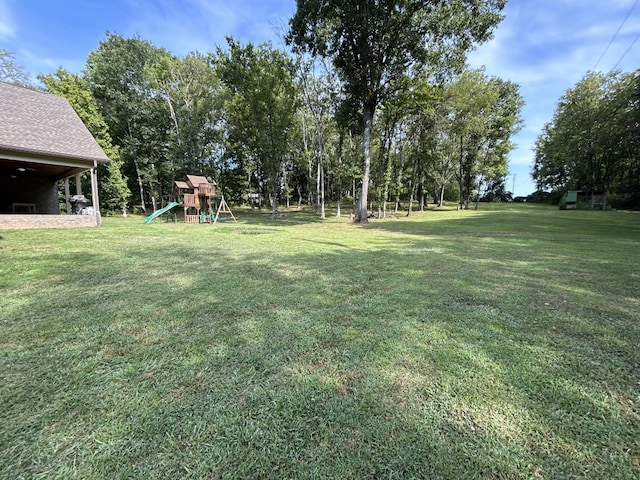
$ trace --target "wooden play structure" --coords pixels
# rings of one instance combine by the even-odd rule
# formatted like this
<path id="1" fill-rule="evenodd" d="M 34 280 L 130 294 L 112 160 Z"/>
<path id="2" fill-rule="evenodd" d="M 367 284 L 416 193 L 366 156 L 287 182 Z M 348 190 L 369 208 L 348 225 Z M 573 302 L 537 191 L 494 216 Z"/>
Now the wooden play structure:
<path id="1" fill-rule="evenodd" d="M 216 184 L 208 181 L 206 177 L 193 175 L 186 175 L 186 181 L 175 181 L 175 185 L 177 189 L 177 196 L 184 209 L 184 219 L 185 223 L 210 223 L 213 214 L 212 205 L 212 198 L 216 197 Z"/>
<path id="2" fill-rule="evenodd" d="M 237 222 L 223 196 L 221 197 L 219 203 L 214 200 L 217 196 L 215 182 L 209 182 L 207 178 L 203 176 L 191 175 L 186 175 L 186 181 L 175 181 L 174 185 L 175 189 L 170 202 L 165 206 L 145 218 L 145 223 L 150 223 L 152 220 L 165 213 L 169 213 L 174 207 L 181 205 L 184 210 L 184 219 L 185 223 L 211 223 L 216 224 L 218 220 L 230 218 Z M 173 217 L 177 221 L 177 216 L 174 212 Z M 224 218 L 219 218 L 222 213 Z M 215 203 L 217 203 L 217 209 L 215 209 Z"/>

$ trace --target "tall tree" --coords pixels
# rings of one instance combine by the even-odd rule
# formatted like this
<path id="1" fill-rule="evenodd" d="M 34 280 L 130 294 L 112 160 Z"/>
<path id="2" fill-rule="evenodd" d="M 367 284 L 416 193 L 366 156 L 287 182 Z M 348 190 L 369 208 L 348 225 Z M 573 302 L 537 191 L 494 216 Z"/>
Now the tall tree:
<path id="1" fill-rule="evenodd" d="M 218 50 L 218 70 L 220 77 L 229 90 L 229 97 L 226 108 L 230 153 L 238 159 L 253 162 L 253 169 L 264 176 L 271 188 L 272 206 L 272 215 L 276 213 L 284 166 L 290 154 L 289 141 L 298 105 L 298 97 L 294 83 L 294 67 L 289 57 L 268 45 L 255 46 L 251 44 L 243 46 L 229 37 L 228 42 L 229 52 Z"/>
<path id="2" fill-rule="evenodd" d="M 330 74 L 325 70 L 324 75 L 319 75 L 317 71 L 321 66 L 312 61 L 306 61 L 300 57 L 298 61 L 298 79 L 301 86 L 300 90 L 303 98 L 305 107 L 311 115 L 315 132 L 314 140 L 316 164 L 316 210 L 320 210 L 320 218 L 325 219 L 325 190 L 326 186 L 325 175 L 329 148 L 328 139 L 329 124 L 333 123 L 334 115 L 335 82 L 333 82 Z"/>
<path id="3" fill-rule="evenodd" d="M 286 40 L 300 50 L 331 58 L 343 81 L 348 106 L 360 113 L 363 125 L 363 151 L 364 163 L 360 197 L 355 218 L 356 222 L 366 222 L 369 181 L 371 164 L 371 136 L 374 117 L 379 103 L 398 87 L 397 81 L 407 69 L 423 65 L 428 65 L 446 70 L 463 66 L 466 52 L 476 43 L 489 39 L 493 28 L 503 19 L 500 13 L 507 0 L 453 0 L 445 2 L 436 0 L 297 0 L 297 10 L 290 22 L 290 31 Z"/>
<path id="4" fill-rule="evenodd" d="M 162 194 L 163 182 L 165 188 L 170 188 L 169 178 L 163 177 L 167 170 L 165 163 L 167 158 L 168 133 L 172 128 L 171 118 L 167 115 L 164 99 L 158 94 L 154 80 L 150 73 L 160 60 L 169 53 L 138 37 L 126 38 L 108 32 L 106 39 L 88 55 L 85 76 L 91 86 L 92 93 L 109 128 L 114 144 L 118 145 L 126 173 L 132 183 L 130 185 L 132 191 L 137 187 L 141 209 L 146 210 L 145 204 L 149 202 L 156 206 L 158 195 Z"/>
<path id="5" fill-rule="evenodd" d="M 523 103 L 517 84 L 494 78 L 487 78 L 482 70 L 466 70 L 448 87 L 451 105 L 452 133 L 455 138 L 455 147 L 457 154 L 455 175 L 459 186 L 459 208 L 467 207 L 473 194 L 480 195 L 482 186 L 487 180 L 500 178 L 507 174 L 507 155 L 513 146 L 510 140 L 511 136 L 518 131 L 522 123 L 520 113 Z"/>
<path id="6" fill-rule="evenodd" d="M 15 84 L 21 86 L 30 86 L 30 75 L 25 71 L 23 67 L 18 64 L 13 54 L 5 49 L 0 48 L 0 81 Z"/>
<path id="7" fill-rule="evenodd" d="M 638 130 L 640 115 L 640 70 L 632 73 L 611 72 L 607 74 L 589 72 L 572 88 L 568 90 L 560 99 L 552 120 L 547 124 L 536 142 L 534 169 L 532 175 L 540 190 L 547 189 L 558 192 L 568 189 L 591 190 L 608 190 L 613 204 L 624 206 L 637 206 L 640 202 L 640 144 Z"/>
<path id="8" fill-rule="evenodd" d="M 86 80 L 59 67 L 55 74 L 41 75 L 37 77 L 45 86 L 52 93 L 66 98 L 111 161 L 105 166 L 99 165 L 99 178 L 102 197 L 101 205 L 109 210 L 116 211 L 120 210 L 126 216 L 127 203 L 131 194 L 121 170 L 122 164 L 118 147 L 114 146 L 106 123 L 99 110 L 96 102 L 91 93 L 90 86 Z"/>
<path id="9" fill-rule="evenodd" d="M 504 185 L 508 170 L 508 155 L 514 147 L 512 136 L 519 132 L 523 125 L 523 120 L 521 114 L 522 109 L 525 103 L 517 84 L 494 77 L 489 80 L 489 87 L 494 93 L 494 99 L 487 113 L 487 122 L 486 139 L 484 143 L 478 182 L 478 190 L 476 198 L 480 198 L 483 180 L 488 182 L 487 191 L 497 191 L 496 185 L 503 185 L 502 190 L 506 189 Z"/>
<path id="10" fill-rule="evenodd" d="M 451 115 L 453 100 L 450 89 L 441 86 L 432 91 L 436 98 L 434 103 L 431 141 L 433 145 L 428 161 L 428 175 L 434 183 L 434 193 L 438 207 L 444 206 L 445 191 L 455 175 L 457 143 L 452 131 L 452 127 L 455 117 Z"/>
<path id="11" fill-rule="evenodd" d="M 168 144 L 169 169 L 172 185 L 176 175 L 181 177 L 185 174 L 194 173 L 206 176 L 217 176 L 214 165 L 219 158 L 221 141 L 220 134 L 222 114 L 222 100 L 221 83 L 216 74 L 214 66 L 206 56 L 196 53 L 191 53 L 181 59 L 167 53 L 160 56 L 158 63 L 150 67 L 149 74 L 155 89 L 164 100 L 166 116 L 171 119 L 171 133 Z"/>

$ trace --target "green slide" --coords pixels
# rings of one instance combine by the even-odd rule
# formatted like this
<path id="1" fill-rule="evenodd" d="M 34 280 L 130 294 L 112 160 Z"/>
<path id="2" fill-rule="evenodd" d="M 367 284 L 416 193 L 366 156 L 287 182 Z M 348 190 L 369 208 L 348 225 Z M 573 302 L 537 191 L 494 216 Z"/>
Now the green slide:
<path id="1" fill-rule="evenodd" d="M 177 202 L 170 202 L 169 204 L 162 208 L 158 210 L 157 210 L 150 215 L 145 218 L 144 221 L 145 224 L 149 224 L 152 220 L 180 204 Z"/>

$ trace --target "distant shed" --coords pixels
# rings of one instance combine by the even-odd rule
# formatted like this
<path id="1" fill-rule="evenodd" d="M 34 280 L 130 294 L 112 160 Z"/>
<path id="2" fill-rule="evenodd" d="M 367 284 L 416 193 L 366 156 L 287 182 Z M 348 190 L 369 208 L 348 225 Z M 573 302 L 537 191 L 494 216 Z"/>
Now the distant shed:
<path id="1" fill-rule="evenodd" d="M 574 190 L 572 191 L 568 191 L 560 198 L 559 207 L 561 210 L 584 209 L 599 209 L 606 210 L 607 206 L 607 191 L 586 191 Z"/>

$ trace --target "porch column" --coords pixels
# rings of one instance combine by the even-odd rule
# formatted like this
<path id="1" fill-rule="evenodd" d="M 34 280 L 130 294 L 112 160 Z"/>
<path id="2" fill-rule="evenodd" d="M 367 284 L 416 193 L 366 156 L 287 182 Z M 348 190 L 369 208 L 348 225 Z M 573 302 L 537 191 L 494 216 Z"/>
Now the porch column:
<path id="1" fill-rule="evenodd" d="M 70 192 L 69 177 L 68 177 L 64 179 L 65 198 L 66 206 L 66 214 L 70 216 L 73 212 L 71 210 L 70 196 Z"/>
<path id="2" fill-rule="evenodd" d="M 94 212 L 96 217 L 96 225 L 99 226 L 101 225 L 101 216 L 99 206 L 98 188 L 97 173 L 97 161 L 94 160 L 94 167 L 90 170 L 91 180 L 92 200 Z"/>
<path id="3" fill-rule="evenodd" d="M 76 195 L 82 195 L 81 178 L 81 174 L 79 173 L 75 175 L 76 191 Z"/>

